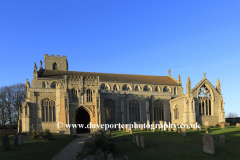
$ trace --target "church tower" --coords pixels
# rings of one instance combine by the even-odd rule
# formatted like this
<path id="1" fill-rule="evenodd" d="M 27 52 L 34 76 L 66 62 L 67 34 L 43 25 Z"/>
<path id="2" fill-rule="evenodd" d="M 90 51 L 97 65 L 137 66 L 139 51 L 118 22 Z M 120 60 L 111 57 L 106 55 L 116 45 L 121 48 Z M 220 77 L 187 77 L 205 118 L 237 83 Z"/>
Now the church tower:
<path id="1" fill-rule="evenodd" d="M 60 57 L 60 55 L 58 55 L 55 57 L 54 55 L 48 56 L 48 54 L 46 54 L 44 55 L 45 65 L 45 69 L 48 70 L 53 70 L 68 71 L 68 64 L 67 57 L 65 56 Z"/>

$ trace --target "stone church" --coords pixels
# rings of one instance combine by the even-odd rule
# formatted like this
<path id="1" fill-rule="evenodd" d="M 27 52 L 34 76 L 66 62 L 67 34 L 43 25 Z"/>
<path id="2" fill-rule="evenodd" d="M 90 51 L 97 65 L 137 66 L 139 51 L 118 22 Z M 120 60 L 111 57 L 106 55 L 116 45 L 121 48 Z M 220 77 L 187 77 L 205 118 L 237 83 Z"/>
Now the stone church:
<path id="1" fill-rule="evenodd" d="M 19 111 L 20 116 L 18 126 L 19 132 L 28 132 L 34 129 L 40 130 L 43 129 L 50 129 L 50 132 L 70 134 L 78 133 L 86 131 L 90 132 L 90 129 L 71 128 L 66 128 L 65 124 L 96 124 L 131 124 L 135 122 L 139 124 L 148 123 L 152 123 L 159 124 L 159 121 L 163 121 L 180 124 L 192 124 L 197 122 L 203 125 L 212 122 L 225 122 L 224 102 L 221 92 L 221 85 L 218 78 L 215 88 L 204 75 L 201 81 L 192 89 L 190 79 L 188 76 L 186 87 L 188 93 L 184 94 L 180 76 L 179 75 L 177 80 L 171 76 L 170 71 L 168 76 L 155 76 L 122 74 L 117 74 L 86 72 L 68 71 L 68 62 L 66 56 L 58 56 L 44 54 L 45 69 L 42 66 L 41 60 L 39 70 L 35 62 L 34 65 L 33 79 L 31 83 L 27 80 L 25 84 L 26 90 L 26 98 L 22 105 L 22 107 Z M 64 124 L 62 128 L 58 127 L 59 123 Z"/>

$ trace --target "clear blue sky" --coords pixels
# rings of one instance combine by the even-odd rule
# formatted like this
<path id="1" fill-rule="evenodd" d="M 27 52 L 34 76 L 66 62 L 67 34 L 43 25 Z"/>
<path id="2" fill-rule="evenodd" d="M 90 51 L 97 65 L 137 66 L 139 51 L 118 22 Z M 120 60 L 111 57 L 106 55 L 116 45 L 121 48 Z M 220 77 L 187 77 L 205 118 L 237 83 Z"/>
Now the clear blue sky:
<path id="1" fill-rule="evenodd" d="M 186 91 L 186 82 L 188 75 L 192 83 L 192 89 L 202 78 L 204 72 L 209 81 L 215 86 L 219 77 L 222 87 L 222 93 L 224 98 L 226 115 L 229 112 L 235 112 L 240 115 L 239 95 L 240 91 L 240 87 L 239 83 L 240 77 L 240 1 L 226 1 L 214 0 L 208 1 L 160 0 L 147 1 L 135 0 L 93 0 L 89 1 L 77 0 L 66 1 L 56 0 L 46 1 L 2 0 L 0 3 L 0 51 L 1 55 L 0 72 L 0 86 L 9 85 L 19 83 L 24 83 L 27 77 L 31 82 L 34 63 L 35 61 L 39 68 L 39 61 L 44 59 L 44 54 L 66 55 L 69 63 L 69 70 L 74 71 L 85 71 L 109 73 L 117 73 L 168 76 L 168 69 L 172 70 L 171 75 L 177 79 L 179 73 L 181 76 L 185 93 Z"/>

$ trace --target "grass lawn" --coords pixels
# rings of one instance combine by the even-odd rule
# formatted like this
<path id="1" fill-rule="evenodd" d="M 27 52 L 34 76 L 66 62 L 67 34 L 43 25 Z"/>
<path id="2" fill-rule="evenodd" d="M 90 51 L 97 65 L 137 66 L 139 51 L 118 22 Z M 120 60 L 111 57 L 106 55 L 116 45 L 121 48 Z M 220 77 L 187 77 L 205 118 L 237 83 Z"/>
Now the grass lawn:
<path id="1" fill-rule="evenodd" d="M 24 144 L 18 147 L 14 147 L 14 143 L 13 136 L 9 136 L 10 146 L 10 150 L 4 151 L 3 152 L 3 148 L 2 139 L 0 142 L 0 160 L 49 160 L 70 142 L 76 138 L 72 135 L 54 134 L 53 135 L 54 140 L 31 141 L 24 139 Z"/>
<path id="2" fill-rule="evenodd" d="M 203 148 L 202 137 L 205 133 L 204 134 L 205 129 L 202 126 L 202 131 L 198 132 L 193 130 L 187 130 L 187 136 L 182 136 L 181 133 L 165 131 L 163 135 L 160 130 L 156 130 L 154 134 L 152 131 L 147 131 L 133 130 L 133 132 L 140 136 L 144 136 L 145 140 L 145 144 L 146 148 L 142 148 L 133 143 L 132 139 L 132 135 L 123 131 L 111 131 L 112 139 L 117 137 L 121 138 L 125 137 L 129 137 L 130 141 L 116 142 L 116 150 L 117 156 L 122 157 L 125 155 L 131 160 L 136 160 L 140 159 L 147 160 L 164 159 L 162 160 L 174 159 L 178 160 L 187 159 L 195 159 L 204 160 L 208 159 L 225 160 L 234 160 L 232 159 L 240 160 L 240 127 L 230 126 L 226 126 L 226 128 L 222 129 L 220 127 L 210 128 L 209 134 L 213 136 L 214 140 L 215 150 L 215 155 L 208 154 L 203 152 Z M 219 143 L 220 137 L 222 134 L 226 135 L 226 142 L 223 144 Z"/>

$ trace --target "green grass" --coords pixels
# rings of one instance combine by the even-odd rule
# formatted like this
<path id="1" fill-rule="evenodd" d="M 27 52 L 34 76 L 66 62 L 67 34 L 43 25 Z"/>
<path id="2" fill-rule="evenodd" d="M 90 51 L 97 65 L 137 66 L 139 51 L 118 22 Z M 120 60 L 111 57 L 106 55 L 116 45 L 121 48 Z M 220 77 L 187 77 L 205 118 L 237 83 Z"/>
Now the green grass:
<path id="1" fill-rule="evenodd" d="M 172 159 L 182 160 L 183 159 L 196 159 L 203 160 L 207 159 L 226 160 L 234 159 L 239 160 L 240 158 L 240 127 L 230 126 L 226 126 L 226 128 L 222 129 L 220 127 L 210 128 L 209 134 L 213 136 L 214 140 L 215 150 L 215 155 L 208 154 L 203 152 L 203 148 L 202 137 L 205 133 L 204 134 L 205 129 L 202 126 L 202 131 L 198 132 L 193 130 L 187 130 L 187 136 L 182 136 L 182 133 L 173 132 L 169 132 L 165 131 L 163 135 L 160 130 L 156 130 L 154 134 L 152 131 L 147 131 L 133 130 L 133 132 L 140 136 L 144 136 L 145 140 L 145 144 L 146 148 L 142 148 L 133 143 L 132 139 L 132 135 L 123 131 L 115 131 L 111 132 L 112 138 L 121 137 L 129 137 L 130 141 L 116 142 L 116 150 L 117 156 L 122 157 L 125 155 L 131 160 L 135 160 L 142 159 L 146 160 L 163 159 L 163 160 Z M 222 134 L 226 135 L 226 142 L 223 144 L 219 143 L 220 137 Z"/>
<path id="2" fill-rule="evenodd" d="M 24 144 L 18 147 L 14 147 L 13 135 L 9 136 L 10 146 L 10 150 L 4 151 L 3 150 L 3 146 L 2 141 L 1 139 L 0 146 L 0 159 L 3 160 L 48 160 L 50 159 L 69 143 L 73 140 L 74 140 L 75 136 L 71 135 L 53 134 L 53 136 L 54 140 L 31 141 L 24 139 Z"/>

